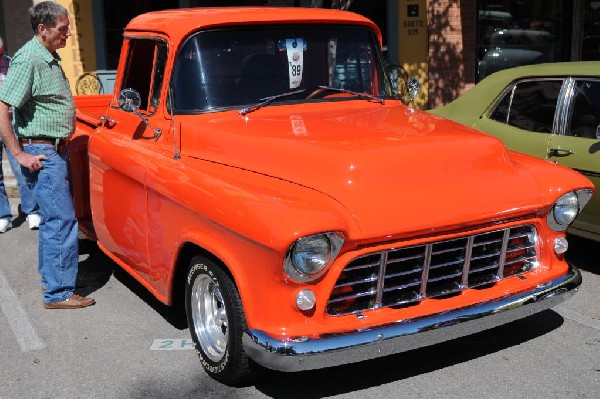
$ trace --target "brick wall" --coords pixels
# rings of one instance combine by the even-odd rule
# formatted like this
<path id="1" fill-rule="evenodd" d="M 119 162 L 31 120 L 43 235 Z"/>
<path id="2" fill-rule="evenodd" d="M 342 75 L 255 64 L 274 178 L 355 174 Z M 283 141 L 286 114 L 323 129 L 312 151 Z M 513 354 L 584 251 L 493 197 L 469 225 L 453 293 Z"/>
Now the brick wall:
<path id="1" fill-rule="evenodd" d="M 428 61 L 429 67 L 429 108 L 435 108 L 447 103 L 474 85 L 476 76 L 476 35 L 477 17 L 476 0 L 430 0 L 428 4 L 429 22 L 429 36 L 430 40 Z"/>

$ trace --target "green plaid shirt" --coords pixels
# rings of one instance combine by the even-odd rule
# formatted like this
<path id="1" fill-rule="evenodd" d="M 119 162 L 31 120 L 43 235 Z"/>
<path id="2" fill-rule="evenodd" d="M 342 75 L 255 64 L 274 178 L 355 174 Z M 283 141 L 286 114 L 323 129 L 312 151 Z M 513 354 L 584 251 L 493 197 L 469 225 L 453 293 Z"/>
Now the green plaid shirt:
<path id="1" fill-rule="evenodd" d="M 19 137 L 46 137 L 63 138 L 71 135 L 75 127 L 75 106 L 69 84 L 60 64 L 61 60 L 57 53 L 52 54 L 34 37 L 20 49 L 16 53 L 12 59 L 8 73 L 0 89 L 0 100 L 14 107 L 15 127 L 16 132 Z"/>

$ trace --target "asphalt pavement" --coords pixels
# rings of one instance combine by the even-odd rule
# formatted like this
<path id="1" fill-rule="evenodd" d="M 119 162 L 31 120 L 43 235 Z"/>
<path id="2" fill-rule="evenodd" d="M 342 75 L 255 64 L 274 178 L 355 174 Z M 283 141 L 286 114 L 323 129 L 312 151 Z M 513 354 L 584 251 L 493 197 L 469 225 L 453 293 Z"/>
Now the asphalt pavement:
<path id="1" fill-rule="evenodd" d="M 96 298 L 96 306 L 76 310 L 47 310 L 42 308 L 42 296 L 37 269 L 37 231 L 30 231 L 23 219 L 16 219 L 12 230 L 0 237 L 0 398 L 252 398 L 426 398 L 598 398 L 600 387 L 600 268 L 599 262 L 600 244 L 570 236 L 569 259 L 582 269 L 583 284 L 575 296 L 555 309 L 482 333 L 386 358 L 321 370 L 286 374 L 268 371 L 255 383 L 239 388 L 227 387 L 209 378 L 203 371 L 193 348 L 183 314 L 161 304 L 89 242 L 81 242 L 80 273 L 90 283 L 79 293 Z"/>

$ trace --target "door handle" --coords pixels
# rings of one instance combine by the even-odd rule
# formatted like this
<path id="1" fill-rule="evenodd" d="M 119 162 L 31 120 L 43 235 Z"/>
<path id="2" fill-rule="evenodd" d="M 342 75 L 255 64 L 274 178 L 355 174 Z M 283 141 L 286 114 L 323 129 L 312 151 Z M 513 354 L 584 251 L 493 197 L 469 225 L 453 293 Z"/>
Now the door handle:
<path id="1" fill-rule="evenodd" d="M 564 157 L 575 154 L 576 153 L 570 150 L 560 149 L 553 148 L 549 150 L 548 155 L 551 157 Z"/>
<path id="2" fill-rule="evenodd" d="M 100 117 L 100 120 L 109 124 L 116 124 L 117 121 L 112 119 L 105 115 Z"/>

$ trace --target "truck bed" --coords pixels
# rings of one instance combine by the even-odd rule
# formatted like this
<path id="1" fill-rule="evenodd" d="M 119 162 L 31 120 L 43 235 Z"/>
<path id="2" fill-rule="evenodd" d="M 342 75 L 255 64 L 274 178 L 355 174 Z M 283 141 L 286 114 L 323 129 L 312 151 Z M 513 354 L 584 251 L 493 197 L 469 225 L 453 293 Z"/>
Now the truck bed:
<path id="1" fill-rule="evenodd" d="M 82 122 L 88 125 L 96 127 L 101 122 L 100 118 L 106 111 L 106 109 L 112 97 L 112 94 L 101 94 L 103 95 L 80 96 L 75 96 L 74 99 L 76 107 L 76 112 L 77 122 Z"/>
<path id="2" fill-rule="evenodd" d="M 96 239 L 91 217 L 91 212 L 89 190 L 89 173 L 88 142 L 90 134 L 100 125 L 102 121 L 100 117 L 105 114 L 108 105 L 112 97 L 112 94 L 104 95 L 78 96 L 74 97 L 76 108 L 76 130 L 69 141 L 69 152 L 73 198 L 74 205 L 76 214 L 79 221 L 79 227 L 82 232 L 91 239 Z"/>

